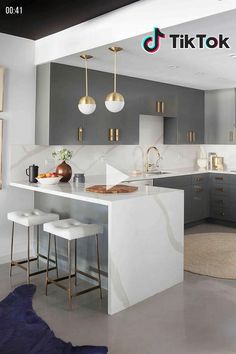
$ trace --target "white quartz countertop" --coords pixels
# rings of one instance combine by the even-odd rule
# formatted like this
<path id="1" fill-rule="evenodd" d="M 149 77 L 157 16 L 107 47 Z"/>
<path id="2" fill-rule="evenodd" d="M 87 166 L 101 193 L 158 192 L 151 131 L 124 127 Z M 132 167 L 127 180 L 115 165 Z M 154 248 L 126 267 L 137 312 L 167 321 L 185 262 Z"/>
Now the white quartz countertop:
<path id="1" fill-rule="evenodd" d="M 103 205 L 108 205 L 108 206 L 117 201 L 127 200 L 130 199 L 169 193 L 173 193 L 177 191 L 181 193 L 183 191 L 172 189 L 164 188 L 148 186 L 139 186 L 137 191 L 130 193 L 108 194 L 103 194 L 88 192 L 84 189 L 93 184 L 100 184 L 98 183 L 90 183 L 83 185 L 74 184 L 73 182 L 69 183 L 61 183 L 54 185 L 43 185 L 39 183 L 30 183 L 26 181 L 20 181 L 18 182 L 11 182 L 10 186 L 23 189 L 64 197 Z"/>
<path id="2" fill-rule="evenodd" d="M 137 181 L 142 180 L 162 178 L 173 177 L 189 175 L 198 174 L 214 173 L 221 174 L 229 174 L 236 175 L 236 171 L 224 170 L 225 171 L 209 170 L 164 170 L 165 173 L 159 174 L 144 174 L 136 176 L 131 176 L 126 180 L 127 182 L 132 181 Z"/>

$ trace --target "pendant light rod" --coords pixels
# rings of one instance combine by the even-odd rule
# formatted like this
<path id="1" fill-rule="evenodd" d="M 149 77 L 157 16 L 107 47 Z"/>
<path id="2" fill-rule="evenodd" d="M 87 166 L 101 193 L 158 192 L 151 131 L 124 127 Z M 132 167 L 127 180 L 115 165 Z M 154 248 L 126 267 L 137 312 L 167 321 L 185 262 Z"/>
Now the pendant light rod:
<path id="1" fill-rule="evenodd" d="M 119 47 L 117 47 L 113 46 L 108 49 L 114 53 L 114 91 L 116 94 L 117 90 L 117 52 L 119 52 L 123 50 L 123 48 Z"/>
<path id="2" fill-rule="evenodd" d="M 88 60 L 94 57 L 90 55 L 82 54 L 84 55 L 80 55 L 81 58 L 85 60 L 85 95 L 88 96 Z"/>

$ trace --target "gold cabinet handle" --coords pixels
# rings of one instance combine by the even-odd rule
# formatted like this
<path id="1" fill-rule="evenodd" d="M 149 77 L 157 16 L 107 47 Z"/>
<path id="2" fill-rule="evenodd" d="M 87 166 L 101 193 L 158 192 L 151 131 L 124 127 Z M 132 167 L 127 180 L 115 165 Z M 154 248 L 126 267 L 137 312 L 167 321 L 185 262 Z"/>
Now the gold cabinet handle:
<path id="1" fill-rule="evenodd" d="M 215 180 L 224 180 L 224 177 L 223 177 L 217 176 L 219 177 L 215 177 Z"/>
<path id="2" fill-rule="evenodd" d="M 113 128 L 109 128 L 108 133 L 108 140 L 112 142 L 113 140 L 114 142 L 114 129 Z"/>
<path id="3" fill-rule="evenodd" d="M 202 177 L 198 177 L 197 176 L 196 181 L 198 181 L 198 182 L 203 180 L 203 178 Z"/>
<path id="4" fill-rule="evenodd" d="M 203 192 L 205 190 L 202 188 L 198 188 L 194 191 L 197 193 Z"/>
<path id="5" fill-rule="evenodd" d="M 229 140 L 231 143 L 234 139 L 234 136 L 233 131 L 229 131 Z"/>
<path id="6" fill-rule="evenodd" d="M 222 192 L 224 192 L 224 188 L 215 188 L 215 191 Z"/>
<path id="7" fill-rule="evenodd" d="M 115 141 L 117 141 L 118 143 L 119 139 L 119 129 L 117 128 L 115 128 Z"/>
<path id="8" fill-rule="evenodd" d="M 192 137 L 194 144 L 196 141 L 196 132 L 194 130 L 192 133 Z"/>
<path id="9" fill-rule="evenodd" d="M 165 104 L 162 100 L 161 105 L 161 112 L 164 113 L 165 111 Z"/>
<path id="10" fill-rule="evenodd" d="M 80 127 L 78 129 L 78 139 L 81 143 L 83 140 L 83 129 L 84 128 Z"/>

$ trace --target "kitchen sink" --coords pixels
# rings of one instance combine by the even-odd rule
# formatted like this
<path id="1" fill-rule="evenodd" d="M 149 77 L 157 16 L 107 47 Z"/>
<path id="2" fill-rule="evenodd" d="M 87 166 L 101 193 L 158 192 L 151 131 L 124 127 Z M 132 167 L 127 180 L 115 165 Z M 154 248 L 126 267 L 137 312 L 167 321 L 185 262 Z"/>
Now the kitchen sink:
<path id="1" fill-rule="evenodd" d="M 154 175 L 152 174 L 158 175 L 169 174 L 169 172 L 163 171 L 152 171 L 144 173 L 147 175 Z"/>

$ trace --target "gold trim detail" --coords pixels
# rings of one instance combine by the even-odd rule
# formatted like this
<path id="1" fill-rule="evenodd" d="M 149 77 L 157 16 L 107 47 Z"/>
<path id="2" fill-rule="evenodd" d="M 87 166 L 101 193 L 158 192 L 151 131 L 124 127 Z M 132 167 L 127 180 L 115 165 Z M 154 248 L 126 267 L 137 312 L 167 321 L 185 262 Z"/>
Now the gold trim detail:
<path id="1" fill-rule="evenodd" d="M 120 93 L 116 92 L 113 92 L 109 93 L 106 97 L 106 101 L 117 101 L 124 102 L 124 98 Z"/>
<path id="2" fill-rule="evenodd" d="M 80 98 L 79 103 L 80 104 L 84 105 L 87 104 L 96 104 L 94 99 L 90 96 L 82 96 L 84 97 Z"/>

